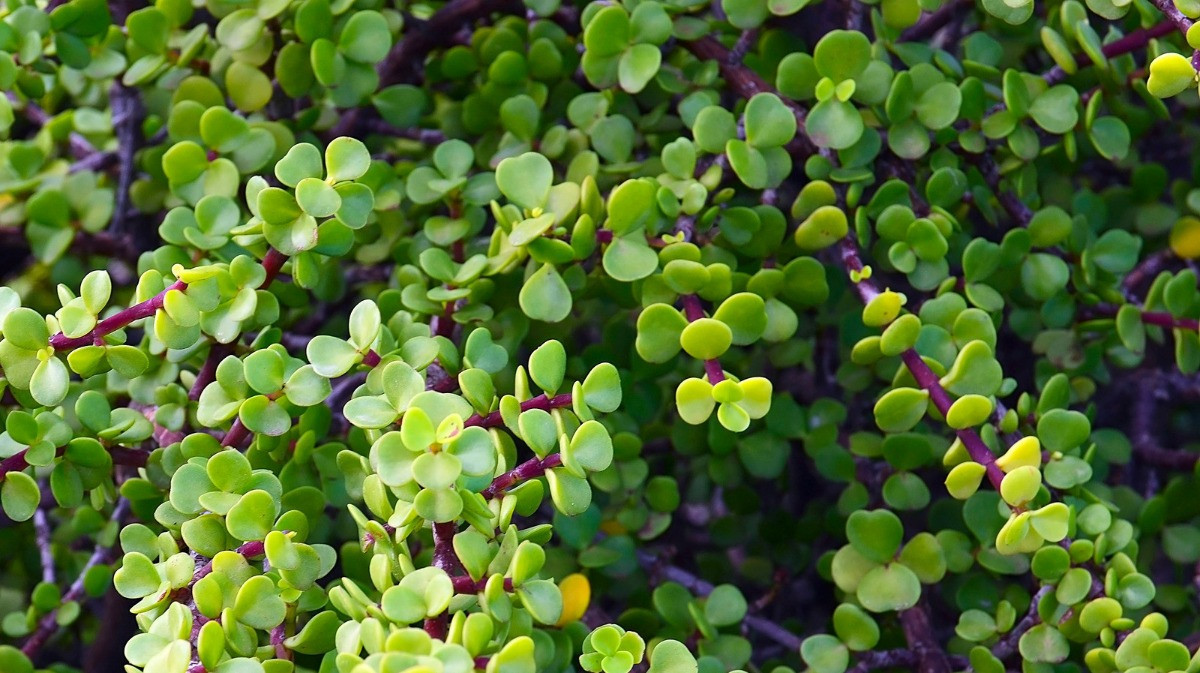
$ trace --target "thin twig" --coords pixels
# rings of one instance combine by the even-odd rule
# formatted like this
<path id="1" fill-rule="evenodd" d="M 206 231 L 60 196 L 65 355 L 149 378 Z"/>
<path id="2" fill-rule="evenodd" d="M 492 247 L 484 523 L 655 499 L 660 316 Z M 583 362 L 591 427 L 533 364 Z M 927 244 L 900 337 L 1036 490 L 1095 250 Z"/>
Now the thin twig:
<path id="1" fill-rule="evenodd" d="M 636 553 L 639 562 L 648 572 L 662 580 L 678 583 L 694 594 L 705 597 L 715 589 L 712 584 L 676 566 L 663 564 L 660 557 L 645 549 L 638 549 Z M 798 651 L 803 639 L 772 621 L 755 615 L 747 615 L 742 622 L 747 629 L 755 631 L 793 651 Z"/>
<path id="2" fill-rule="evenodd" d="M 46 509 L 40 506 L 34 512 L 33 519 L 36 541 L 39 552 L 42 569 L 42 582 L 49 584 L 57 584 L 52 544 L 52 534 Z"/>
<path id="3" fill-rule="evenodd" d="M 110 563 L 116 558 L 117 550 L 115 543 L 111 546 L 97 544 L 93 553 L 82 569 L 77 578 L 62 597 L 60 605 L 78 601 L 83 598 L 85 591 L 85 580 L 94 566 Z M 27 639 L 21 649 L 26 656 L 32 658 L 49 639 L 58 632 L 60 627 L 57 621 L 57 608 L 42 616 L 35 630 Z M 130 512 L 130 502 L 121 497 L 117 502 L 111 518 L 120 526 Z"/>

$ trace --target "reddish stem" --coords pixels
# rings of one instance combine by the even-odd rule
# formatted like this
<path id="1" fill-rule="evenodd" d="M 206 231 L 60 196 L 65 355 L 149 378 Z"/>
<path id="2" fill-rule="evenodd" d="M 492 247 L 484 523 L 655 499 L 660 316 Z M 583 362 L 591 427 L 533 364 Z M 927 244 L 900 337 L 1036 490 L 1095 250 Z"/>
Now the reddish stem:
<path id="1" fill-rule="evenodd" d="M 283 642 L 288 638 L 286 631 L 286 621 L 273 628 L 270 634 L 270 641 L 274 648 L 276 658 L 288 661 L 293 660 L 292 653 Z"/>
<path id="2" fill-rule="evenodd" d="M 449 575 L 458 570 L 460 563 L 453 546 L 453 540 L 458 525 L 454 522 L 433 523 L 433 538 L 434 542 L 433 561 L 433 566 L 441 569 Z M 424 629 L 432 638 L 444 640 L 448 633 L 448 612 L 444 612 L 438 616 L 426 619 L 424 623 Z"/>
<path id="3" fill-rule="evenodd" d="M 1166 328 L 1178 329 L 1182 329 L 1194 331 L 1200 330 L 1200 320 L 1188 318 L 1176 318 L 1169 313 L 1163 312 L 1141 312 L 1141 318 L 1143 323 Z"/>
<path id="4" fill-rule="evenodd" d="M 452 300 L 447 302 L 441 315 L 435 316 L 432 325 L 435 335 L 444 337 L 448 339 L 453 339 L 453 334 L 455 326 L 453 319 L 457 300 Z"/>
<path id="5" fill-rule="evenodd" d="M 451 579 L 456 592 L 460 594 L 474 594 L 482 592 L 486 588 L 487 580 L 483 579 L 477 581 L 468 575 L 454 576 Z M 512 592 L 513 588 L 512 578 L 504 578 L 504 585 L 505 591 Z"/>
<path id="6" fill-rule="evenodd" d="M 364 365 L 373 368 L 379 364 L 381 360 L 380 355 L 370 348 L 363 356 L 362 363 Z"/>
<path id="7" fill-rule="evenodd" d="M 214 344 L 210 349 L 204 364 L 198 373 L 188 395 L 189 399 L 193 401 L 198 401 L 205 387 L 214 380 L 217 367 L 224 358 L 233 352 L 232 346 L 224 344 Z"/>
<path id="8" fill-rule="evenodd" d="M 945 417 L 952 403 L 947 392 L 941 385 L 937 376 L 916 351 L 910 348 L 901 354 L 901 358 L 914 377 L 920 387 L 928 392 L 931 400 L 940 413 Z M 973 461 L 985 466 L 989 480 L 998 491 L 1004 474 L 995 462 L 995 457 L 974 429 L 966 428 L 956 431 L 957 436 L 963 443 Z"/>
<path id="9" fill-rule="evenodd" d="M 230 429 L 223 438 L 222 445 L 228 447 L 240 449 L 246 441 L 252 434 L 250 430 L 244 425 L 239 417 L 234 422 Z"/>
<path id="10" fill-rule="evenodd" d="M 265 555 L 265 546 L 263 541 L 249 541 L 238 547 L 235 551 L 247 560 L 260 556 Z M 192 583 L 193 585 L 201 579 L 212 573 L 214 567 L 211 560 L 194 572 Z"/>
<path id="11" fill-rule="evenodd" d="M 69 338 L 60 332 L 50 338 L 49 345 L 57 351 L 64 351 L 87 345 L 102 345 L 104 336 L 123 328 L 136 321 L 153 316 L 157 310 L 162 307 L 167 293 L 173 290 L 185 291 L 187 284 L 182 281 L 177 281 L 165 289 L 147 300 L 129 307 L 97 323 L 96 327 L 88 333 L 79 337 Z"/>
<path id="12" fill-rule="evenodd" d="M 544 394 L 521 403 L 520 410 L 525 411 L 532 409 L 548 410 L 572 405 L 572 397 L 570 393 L 564 393 L 551 398 Z M 464 421 L 463 426 L 467 427 L 478 426 L 488 428 L 503 425 L 503 418 L 501 412 L 497 410 L 485 416 L 475 414 Z"/>
<path id="13" fill-rule="evenodd" d="M 490 485 L 480 492 L 483 497 L 489 500 L 503 495 L 507 489 L 516 484 L 527 480 L 541 477 L 549 470 L 562 464 L 561 454 L 555 453 L 542 458 L 533 458 L 519 465 L 515 468 L 495 478 Z"/>
<path id="14" fill-rule="evenodd" d="M 142 467 L 146 465 L 149 453 L 146 451 L 117 446 L 112 446 L 108 450 L 114 464 L 135 467 Z M 25 449 L 0 461 L 0 481 L 3 481 L 8 472 L 21 471 L 28 467 L 27 456 L 28 449 Z M 66 452 L 66 446 L 56 448 L 56 456 L 61 457 Z"/>
<path id="15" fill-rule="evenodd" d="M 705 317 L 699 297 L 693 294 L 687 294 L 680 297 L 688 323 L 699 321 Z M 717 358 L 703 360 L 704 366 L 709 383 L 715 385 L 725 380 L 725 375 Z"/>
<path id="16" fill-rule="evenodd" d="M 288 258 L 288 256 L 271 247 L 264 258 L 262 264 L 266 272 L 266 277 L 258 289 L 266 289 L 272 282 L 278 274 Z"/>

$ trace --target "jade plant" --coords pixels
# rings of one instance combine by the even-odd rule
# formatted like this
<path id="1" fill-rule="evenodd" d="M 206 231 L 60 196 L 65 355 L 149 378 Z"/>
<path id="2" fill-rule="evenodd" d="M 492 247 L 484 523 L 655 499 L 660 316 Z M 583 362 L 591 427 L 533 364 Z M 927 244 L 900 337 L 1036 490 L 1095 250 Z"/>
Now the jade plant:
<path id="1" fill-rule="evenodd" d="M 531 673 L 1200 672 L 1200 482 L 1200 379 L 1200 174 L 1193 120 L 1200 101 L 1200 4 L 1192 0 L 720 0 L 455 0 L 415 3 L 374 0 L 9 0 L 0 17 L 0 417 L 0 673 Z"/>

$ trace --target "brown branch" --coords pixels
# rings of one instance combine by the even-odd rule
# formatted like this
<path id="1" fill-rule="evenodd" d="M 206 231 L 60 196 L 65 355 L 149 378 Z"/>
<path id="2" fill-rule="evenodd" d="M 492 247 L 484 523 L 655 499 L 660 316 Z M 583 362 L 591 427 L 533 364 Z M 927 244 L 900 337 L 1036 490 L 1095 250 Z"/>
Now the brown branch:
<path id="1" fill-rule="evenodd" d="M 108 546 L 97 544 L 92 555 L 85 564 L 77 578 L 62 596 L 60 605 L 81 600 L 85 592 L 85 580 L 91 569 L 97 565 L 111 563 L 117 555 L 116 545 Z M 26 640 L 21 649 L 26 656 L 32 658 L 50 638 L 61 629 L 56 619 L 58 610 L 54 609 L 40 619 L 35 630 Z M 111 519 L 119 524 L 130 514 L 130 504 L 128 500 L 121 498 L 117 502 Z"/>
<path id="2" fill-rule="evenodd" d="M 110 90 L 110 101 L 113 125 L 118 145 L 118 178 L 116 187 L 114 211 L 109 229 L 117 235 L 126 235 L 126 222 L 130 209 L 130 192 L 136 169 L 135 155 L 142 143 L 141 125 L 145 112 L 138 92 L 117 81 Z M 150 242 L 144 239 L 143 243 L 148 247 Z M 150 239 L 149 235 L 138 238 Z"/>
<path id="3" fill-rule="evenodd" d="M 931 37 L 956 18 L 961 10 L 973 7 L 973 0 L 955 0 L 945 4 L 937 10 L 920 18 L 918 22 L 904 31 L 897 42 L 922 42 Z"/>
<path id="4" fill-rule="evenodd" d="M 1015 653 L 1021 636 L 1041 621 L 1038 615 L 1038 604 L 1044 596 L 1054 590 L 1053 585 L 1045 585 L 1038 590 L 1031 599 L 1030 607 L 1024 617 L 992 647 L 992 654 L 1001 660 Z"/>
<path id="5" fill-rule="evenodd" d="M 918 673 L 950 673 L 950 666 L 946 653 L 937 642 L 933 633 L 928 611 L 923 602 L 900 613 L 901 624 L 910 650 L 915 654 Z"/>
<path id="6" fill-rule="evenodd" d="M 29 121 L 39 127 L 43 127 L 52 119 L 52 115 L 49 114 L 33 101 L 22 101 L 15 93 L 10 91 L 6 95 L 15 106 L 19 106 L 23 114 Z M 76 159 L 86 159 L 97 153 L 97 149 L 83 136 L 77 132 L 73 131 L 69 133 L 68 141 L 71 152 Z"/>
<path id="7" fill-rule="evenodd" d="M 35 511 L 33 516 L 36 544 L 38 548 L 42 569 L 42 582 L 49 584 L 57 584 L 52 543 L 52 534 L 46 509 L 40 506 Z"/>
<path id="8" fill-rule="evenodd" d="M 807 111 L 793 100 L 781 94 L 759 75 L 732 58 L 732 52 L 710 35 L 695 40 L 683 42 L 683 46 L 701 60 L 713 60 L 717 62 L 723 77 L 732 90 L 741 97 L 748 99 L 759 93 L 773 93 L 790 108 L 797 120 L 798 133 L 788 147 L 789 151 L 803 160 L 812 155 L 818 153 L 818 149 L 804 133 L 804 129 Z"/>
<path id="9" fill-rule="evenodd" d="M 409 29 L 377 66 L 381 88 L 400 83 L 416 81 L 428 55 L 445 44 L 462 28 L 495 13 L 523 14 L 524 6 L 515 0 L 451 0 L 435 13 L 417 30 Z M 339 120 L 325 136 L 330 139 L 354 134 L 364 113 L 363 108 L 353 108 L 344 112 Z"/>
<path id="10" fill-rule="evenodd" d="M 676 566 L 663 564 L 661 557 L 645 549 L 637 549 L 636 554 L 640 565 L 649 573 L 660 580 L 671 581 L 681 585 L 694 594 L 705 597 L 715 589 L 712 584 Z M 770 620 L 753 615 L 747 615 L 743 620 L 743 625 L 748 629 L 757 632 L 792 651 L 798 651 L 803 641 L 802 638 Z"/>

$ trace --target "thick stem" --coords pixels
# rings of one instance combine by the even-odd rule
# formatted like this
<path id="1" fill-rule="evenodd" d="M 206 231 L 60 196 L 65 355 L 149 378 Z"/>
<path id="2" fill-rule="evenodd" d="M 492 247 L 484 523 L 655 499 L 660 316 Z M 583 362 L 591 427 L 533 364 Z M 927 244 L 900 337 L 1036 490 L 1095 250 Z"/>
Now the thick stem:
<path id="1" fill-rule="evenodd" d="M 188 398 L 193 401 L 198 401 L 205 387 L 214 380 L 217 367 L 224 358 L 233 352 L 232 346 L 224 344 L 215 344 L 210 347 L 208 355 L 192 386 L 189 391 Z"/>
<path id="2" fill-rule="evenodd" d="M 487 579 L 475 580 L 468 575 L 459 575 L 451 578 L 456 593 L 461 594 L 474 594 L 482 592 L 486 587 Z M 511 592 L 514 588 L 511 578 L 504 578 L 504 585 L 505 591 Z"/>
<path id="3" fill-rule="evenodd" d="M 1011 630 L 992 647 L 992 654 L 1002 660 L 1016 653 L 1020 637 L 1040 621 L 1037 608 L 1043 597 L 1055 589 L 1052 585 L 1045 585 L 1032 596 L 1030 606 L 1026 614 Z"/>
<path id="4" fill-rule="evenodd" d="M 1143 323 L 1150 325 L 1173 329 L 1181 329 L 1193 331 L 1200 330 L 1200 320 L 1188 318 L 1177 318 L 1169 313 L 1163 312 L 1141 312 L 1141 318 Z"/>
<path id="5" fill-rule="evenodd" d="M 61 333 L 53 335 L 48 344 L 57 351 L 65 351 L 87 345 L 99 345 L 103 343 L 103 337 L 123 328 L 136 321 L 153 316 L 158 309 L 162 308 L 167 293 L 174 290 L 184 291 L 188 285 L 182 281 L 177 281 L 149 299 L 129 307 L 99 322 L 93 330 L 79 337 L 67 337 Z"/>
<path id="6" fill-rule="evenodd" d="M 569 393 L 562 393 L 551 398 L 544 394 L 521 403 L 520 410 L 525 411 L 532 409 L 550 410 L 556 408 L 571 406 L 573 396 Z M 475 414 L 464 421 L 464 427 L 478 426 L 487 428 L 501 426 L 504 422 L 501 412 L 497 410 L 485 416 Z"/>
<path id="7" fill-rule="evenodd" d="M 266 272 L 266 276 L 259 289 L 267 289 L 280 271 L 284 263 L 287 261 L 288 257 L 274 248 L 270 248 L 264 258 L 262 264 Z"/>
<path id="8" fill-rule="evenodd" d="M 441 569 L 451 576 L 458 570 L 460 563 L 453 547 L 453 540 L 458 525 L 454 522 L 433 523 L 433 538 L 434 542 L 433 561 L 433 566 Z M 448 612 L 444 612 L 438 616 L 426 619 L 424 623 L 424 629 L 432 638 L 444 640 L 448 634 Z"/>
<path id="9" fill-rule="evenodd" d="M 292 653 L 283 642 L 289 637 L 287 633 L 287 620 L 273 628 L 270 634 L 270 641 L 275 651 L 275 658 L 290 661 L 293 659 Z"/>
<path id="10" fill-rule="evenodd" d="M 251 431 L 244 425 L 239 417 L 234 422 L 225 436 L 222 441 L 223 446 L 239 449 L 243 447 L 248 438 L 252 435 Z"/>
<path id="11" fill-rule="evenodd" d="M 519 465 L 512 470 L 496 477 L 489 486 L 479 493 L 484 497 L 489 500 L 503 495 L 508 488 L 521 482 L 541 477 L 549 470 L 562 464 L 561 454 L 555 453 L 542 458 L 533 458 Z"/>
<path id="12" fill-rule="evenodd" d="M 939 645 L 934 636 L 928 610 L 924 604 L 919 604 L 900 613 L 901 622 L 909 648 L 916 656 L 918 673 L 950 673 L 950 666 L 945 652 Z"/>
<path id="13" fill-rule="evenodd" d="M 261 541 L 251 541 L 241 544 L 235 551 L 248 561 L 256 557 L 265 555 L 265 544 Z M 193 576 L 192 584 L 211 574 L 213 570 L 212 561 L 210 560 L 196 570 Z"/>

